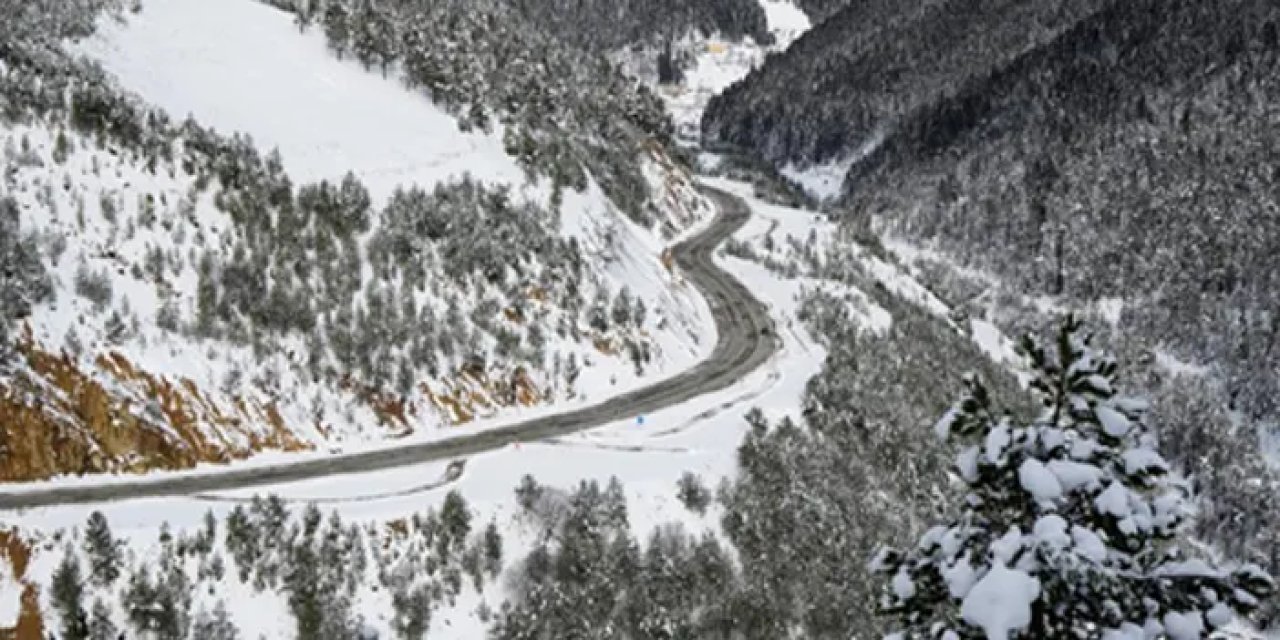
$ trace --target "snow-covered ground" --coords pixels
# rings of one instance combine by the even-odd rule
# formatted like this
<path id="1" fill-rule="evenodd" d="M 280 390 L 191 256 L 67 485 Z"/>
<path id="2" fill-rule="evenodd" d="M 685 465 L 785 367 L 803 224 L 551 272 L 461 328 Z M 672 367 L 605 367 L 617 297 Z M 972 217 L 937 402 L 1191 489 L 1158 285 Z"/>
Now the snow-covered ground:
<path id="1" fill-rule="evenodd" d="M 857 149 L 847 155 L 831 159 L 821 163 L 804 166 L 799 166 L 793 163 L 787 164 L 780 169 L 780 173 L 789 179 L 794 181 L 810 195 L 820 201 L 838 198 L 842 191 L 845 179 L 850 169 L 857 163 L 873 152 L 883 143 L 888 133 L 882 129 L 876 131 Z"/>
<path id="2" fill-rule="evenodd" d="M 223 133 L 246 132 L 261 150 L 279 148 L 290 177 L 298 183 L 340 179 L 349 171 L 356 171 L 376 201 L 389 196 L 396 186 L 414 183 L 427 185 L 467 172 L 479 179 L 518 185 L 524 182 L 522 170 L 503 150 L 501 133 L 461 133 L 455 120 L 424 96 L 407 92 L 393 79 L 365 71 L 356 62 L 340 62 L 328 50 L 319 29 L 300 34 L 287 13 L 253 0 L 151 0 L 124 22 L 104 20 L 97 34 L 80 45 L 80 50 L 98 60 L 130 90 L 179 119 L 190 115 Z"/>

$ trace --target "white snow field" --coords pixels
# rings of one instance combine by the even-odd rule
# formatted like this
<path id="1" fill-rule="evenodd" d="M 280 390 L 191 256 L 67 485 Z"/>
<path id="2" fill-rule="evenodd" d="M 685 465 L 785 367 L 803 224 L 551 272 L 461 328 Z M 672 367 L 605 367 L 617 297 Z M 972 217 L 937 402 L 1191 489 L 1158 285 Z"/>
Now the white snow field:
<path id="1" fill-rule="evenodd" d="M 411 94 L 392 77 L 364 71 L 357 63 L 340 61 L 329 52 L 318 28 L 300 35 L 289 14 L 254 0 L 151 0 L 124 22 L 102 20 L 98 34 L 81 45 L 81 50 L 102 63 L 123 85 L 180 120 L 189 115 L 223 133 L 246 132 L 261 150 L 279 148 L 290 177 L 297 183 L 339 179 L 348 171 L 356 171 L 376 200 L 388 196 L 398 184 L 430 184 L 467 172 L 481 180 L 520 185 L 525 180 L 519 166 L 504 152 L 500 134 L 460 133 L 456 121 L 423 95 Z"/>
<path id="2" fill-rule="evenodd" d="M 842 191 L 845 178 L 851 168 L 878 148 L 887 137 L 887 132 L 882 129 L 876 131 L 856 150 L 844 156 L 831 159 L 821 163 L 802 166 L 790 163 L 779 169 L 782 175 L 795 182 L 811 196 L 821 202 L 838 198 Z"/>
<path id="3" fill-rule="evenodd" d="M 546 204 L 552 192 L 545 181 L 531 183 L 503 149 L 500 132 L 460 133 L 456 121 L 422 95 L 407 90 L 397 81 L 331 55 L 317 30 L 299 34 L 288 15 L 254 0 L 150 0 L 124 21 L 104 20 L 98 33 L 76 45 L 76 50 L 98 61 L 126 88 L 180 120 L 189 115 L 223 134 L 246 133 L 264 155 L 275 148 L 294 184 L 339 179 L 350 170 L 365 183 L 376 206 L 398 186 L 430 186 L 467 174 L 486 183 L 509 186 L 517 197 Z M 60 295 L 37 309 L 31 323 L 36 341 L 50 352 L 65 348 L 87 366 L 109 347 L 104 326 L 112 309 L 137 316 L 138 328 L 116 349 L 142 370 L 175 381 L 185 377 L 205 393 L 236 392 L 268 402 L 258 391 L 228 380 L 272 379 L 280 416 L 295 435 L 321 452 L 388 446 L 388 431 L 368 407 L 290 370 L 308 348 L 300 338 L 286 352 L 257 357 L 249 349 L 218 341 L 196 343 L 158 328 L 159 286 L 132 270 L 156 246 L 168 252 L 174 267 L 162 277 L 183 320 L 193 314 L 197 278 L 192 258 L 235 226 L 207 194 L 192 202 L 190 216 L 174 215 L 195 180 L 178 167 L 152 174 L 131 158 L 69 134 L 74 151 L 64 164 L 53 160 L 53 133 L 43 128 L 15 127 L 0 131 L 0 148 L 15 149 L 26 139 L 33 160 L 11 173 L 12 192 L 22 205 L 22 225 L 47 239 L 64 238 L 52 254 Z M 652 361 L 641 376 L 625 356 L 604 356 L 591 344 L 549 336 L 546 352 L 575 356 L 584 367 L 572 397 L 559 397 L 551 406 L 494 409 L 462 428 L 473 430 L 597 401 L 678 374 L 706 356 L 715 344 L 714 324 L 702 296 L 661 264 L 662 251 L 674 241 L 630 221 L 592 181 L 584 193 L 566 193 L 561 211 L 562 234 L 577 237 L 602 286 L 613 292 L 626 285 L 650 310 L 643 328 L 655 345 Z M 691 179 L 659 155 L 636 152 L 675 229 L 696 227 L 710 220 L 714 209 L 694 188 Z M 113 291 L 110 307 L 100 310 L 70 290 L 81 267 L 104 275 Z M 416 414 L 409 440 L 431 440 L 455 434 L 433 410 Z M 162 225 L 135 225 L 145 196 L 154 198 Z M 258 433 L 250 423 L 242 432 L 205 434 L 243 445 Z M 424 294 L 418 304 L 443 309 L 443 300 Z M 327 417 L 323 433 L 312 416 L 318 409 Z M 115 204 L 113 212 L 104 211 L 105 200 Z M 267 454 L 262 463 L 285 454 Z"/>

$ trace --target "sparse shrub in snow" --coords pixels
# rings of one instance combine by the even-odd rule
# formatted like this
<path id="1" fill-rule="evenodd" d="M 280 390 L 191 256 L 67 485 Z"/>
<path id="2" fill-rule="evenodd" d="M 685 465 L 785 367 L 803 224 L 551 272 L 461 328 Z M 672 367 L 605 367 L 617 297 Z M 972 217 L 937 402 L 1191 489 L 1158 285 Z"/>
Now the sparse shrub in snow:
<path id="1" fill-rule="evenodd" d="M 699 476 L 691 472 L 685 472 L 678 481 L 677 497 L 686 508 L 700 515 L 704 514 L 711 501 L 711 494 Z"/>
<path id="2" fill-rule="evenodd" d="M 1072 637 L 1146 638 L 1159 633 L 1175 640 L 1191 640 L 1232 621 L 1235 613 L 1248 613 L 1273 592 L 1271 577 L 1251 565 L 1228 571 L 1187 555 L 1177 543 L 1190 514 L 1182 487 L 1171 477 L 1144 420 L 1146 403 L 1117 395 L 1115 360 L 1091 348 L 1078 320 L 1067 318 L 1049 351 L 1028 337 L 1022 346 L 1035 372 L 1031 387 L 1043 400 L 1043 412 L 1026 425 L 998 413 L 980 379 L 966 377 L 967 394 L 936 425 L 939 435 L 962 444 L 955 470 L 969 488 L 959 515 L 948 523 L 929 529 L 912 550 L 881 550 L 872 565 L 889 578 L 881 606 L 907 637 L 1061 638 Z"/>
<path id="3" fill-rule="evenodd" d="M 76 293 L 91 302 L 96 310 L 101 311 L 109 306 L 113 297 L 113 289 L 110 277 L 105 271 L 95 271 L 82 262 L 77 268 L 74 278 L 74 288 Z"/>
<path id="4" fill-rule="evenodd" d="M 543 492 L 542 488 L 530 474 L 525 474 L 522 478 L 520 484 L 516 487 L 515 492 L 517 499 L 517 503 L 525 512 L 531 512 L 541 497 Z"/>

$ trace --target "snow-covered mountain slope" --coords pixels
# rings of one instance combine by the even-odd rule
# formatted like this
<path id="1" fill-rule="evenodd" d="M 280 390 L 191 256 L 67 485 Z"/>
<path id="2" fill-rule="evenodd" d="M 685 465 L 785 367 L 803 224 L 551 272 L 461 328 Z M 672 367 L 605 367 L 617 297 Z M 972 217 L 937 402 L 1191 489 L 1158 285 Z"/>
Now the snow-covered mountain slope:
<path id="1" fill-rule="evenodd" d="M 107 70 L 101 82 L 81 68 L 70 108 L 7 121 L 0 129 L 7 170 L 0 193 L 18 206 L 21 231 L 38 239 L 56 294 L 34 306 L 17 337 L 24 363 L 0 380 L 8 441 L 1 479 L 26 480 L 66 473 L 173 468 L 248 456 L 263 450 L 344 449 L 396 438 L 441 438 L 455 425 L 596 400 L 673 374 L 695 363 L 715 342 L 706 304 L 662 258 L 672 232 L 692 228 L 714 213 L 658 142 L 631 150 L 659 217 L 647 228 L 622 213 L 590 176 L 580 193 L 531 176 L 507 152 L 502 123 L 464 133 L 453 116 L 418 92 L 333 54 L 318 31 L 299 32 L 288 13 L 251 1 L 150 0 L 136 13 L 101 21 L 99 32 L 74 46 Z M 94 132 L 115 118 L 142 132 L 151 148 Z M 2 69 L 11 80 L 31 71 L 8 61 Z M 102 113 L 88 111 L 86 96 L 105 97 Z M 116 83 L 139 99 L 117 100 Z"/>
<path id="2" fill-rule="evenodd" d="M 367 72 L 353 61 L 341 62 L 327 49 L 323 35 L 315 30 L 299 34 L 288 13 L 252 0 L 209 3 L 196 0 L 153 0 L 124 21 L 103 21 L 96 35 L 75 48 L 100 62 L 126 88 L 180 120 L 190 115 L 202 124 L 222 132 L 247 134 L 261 150 L 279 149 L 288 176 L 298 183 L 340 179 L 354 170 L 376 201 L 384 201 L 396 187 L 415 183 L 428 185 L 466 173 L 484 182 L 523 183 L 522 171 L 504 150 L 500 133 L 460 132 L 457 121 L 423 95 L 415 95 L 376 72 Z"/>

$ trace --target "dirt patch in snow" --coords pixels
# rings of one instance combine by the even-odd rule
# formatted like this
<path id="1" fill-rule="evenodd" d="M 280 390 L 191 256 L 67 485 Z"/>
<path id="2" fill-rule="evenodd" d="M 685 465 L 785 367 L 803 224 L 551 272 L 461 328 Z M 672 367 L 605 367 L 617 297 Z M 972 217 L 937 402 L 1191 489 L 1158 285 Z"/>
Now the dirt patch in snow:
<path id="1" fill-rule="evenodd" d="M 430 385 L 424 382 L 418 387 L 427 401 L 448 424 L 455 426 L 471 422 L 478 418 L 491 417 L 501 408 L 517 406 L 530 407 L 542 404 L 548 400 L 550 394 L 540 389 L 525 367 L 517 367 L 508 374 L 493 376 L 481 369 L 463 367 L 453 377 Z"/>
<path id="2" fill-rule="evenodd" d="M 0 640 L 44 640 L 44 625 L 40 612 L 38 598 L 39 592 L 37 586 L 24 580 L 31 554 L 31 547 L 16 531 L 0 530 L 0 571 L 8 573 L 12 580 L 21 585 L 20 606 L 16 620 L 5 621 L 1 624 L 14 623 L 10 626 L 0 626 Z M 11 594 L 0 594 L 0 597 L 9 597 Z"/>
<path id="3" fill-rule="evenodd" d="M 395 428 L 397 432 L 391 433 L 390 437 L 396 438 L 411 434 L 413 430 L 409 421 L 409 416 L 417 413 L 414 409 L 402 396 L 385 392 L 375 387 L 363 385 L 349 376 L 340 381 L 340 388 L 355 395 L 357 399 L 369 407 L 377 416 L 381 424 Z"/>

